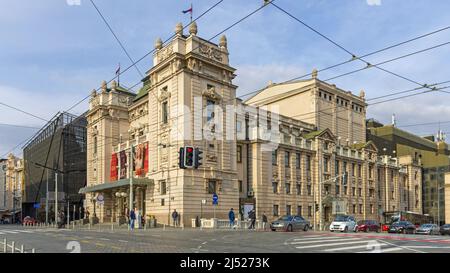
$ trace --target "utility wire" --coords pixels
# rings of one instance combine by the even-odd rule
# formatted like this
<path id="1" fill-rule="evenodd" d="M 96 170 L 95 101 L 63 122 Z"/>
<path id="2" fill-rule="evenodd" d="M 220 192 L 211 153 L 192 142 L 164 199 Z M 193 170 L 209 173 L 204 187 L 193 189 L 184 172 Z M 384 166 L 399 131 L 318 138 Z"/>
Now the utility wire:
<path id="1" fill-rule="evenodd" d="M 7 104 L 2 102 L 0 102 L 0 104 L 7 107 L 15 110 L 25 114 L 41 120 L 44 121 L 48 122 L 49 121 L 39 116 L 33 114 L 26 111 L 13 106 Z"/>
<path id="2" fill-rule="evenodd" d="M 143 73 L 140 71 L 137 65 L 137 64 L 130 55 L 110 25 L 101 12 L 93 0 L 90 0 L 91 3 L 98 13 L 101 18 L 108 28 L 128 58 L 134 66 L 136 70 L 142 78 L 143 77 L 144 77 Z"/>

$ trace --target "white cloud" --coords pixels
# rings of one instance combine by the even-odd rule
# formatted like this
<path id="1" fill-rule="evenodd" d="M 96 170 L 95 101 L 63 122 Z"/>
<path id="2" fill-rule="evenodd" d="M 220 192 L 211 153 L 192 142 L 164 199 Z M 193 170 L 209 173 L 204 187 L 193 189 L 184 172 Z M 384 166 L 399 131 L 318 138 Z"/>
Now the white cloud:
<path id="1" fill-rule="evenodd" d="M 281 82 L 300 76 L 307 73 L 305 69 L 301 67 L 292 65 L 278 64 L 255 65 L 247 64 L 237 65 L 237 76 L 235 80 L 234 79 L 234 84 L 238 85 L 238 89 L 237 96 L 251 92 L 262 88 L 268 85 L 268 82 L 271 81 L 274 83 Z"/>
<path id="2" fill-rule="evenodd" d="M 373 6 L 380 6 L 382 4 L 381 1 L 382 0 L 366 0 L 368 5 Z"/>

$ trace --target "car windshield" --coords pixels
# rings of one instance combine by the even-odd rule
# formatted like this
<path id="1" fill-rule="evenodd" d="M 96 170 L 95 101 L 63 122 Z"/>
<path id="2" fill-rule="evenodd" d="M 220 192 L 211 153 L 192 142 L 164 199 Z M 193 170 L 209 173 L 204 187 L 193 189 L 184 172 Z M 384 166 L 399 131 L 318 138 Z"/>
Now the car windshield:
<path id="1" fill-rule="evenodd" d="M 280 221 L 291 221 L 292 217 L 293 216 L 283 216 L 278 219 Z"/>
<path id="2" fill-rule="evenodd" d="M 347 216 L 337 216 L 335 219 L 336 222 L 343 222 L 348 221 L 349 217 Z"/>

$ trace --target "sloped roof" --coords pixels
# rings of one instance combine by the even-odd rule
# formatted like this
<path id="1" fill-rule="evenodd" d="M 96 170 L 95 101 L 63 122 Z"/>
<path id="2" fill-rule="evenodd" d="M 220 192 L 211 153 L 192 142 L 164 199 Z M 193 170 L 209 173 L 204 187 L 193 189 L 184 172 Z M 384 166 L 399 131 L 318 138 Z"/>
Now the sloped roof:
<path id="1" fill-rule="evenodd" d="M 374 141 L 367 141 L 369 142 L 362 143 L 358 143 L 351 145 L 351 148 L 354 149 L 358 150 L 365 149 L 369 147 L 369 148 L 373 148 L 372 149 L 377 151 L 378 150 L 373 142 Z"/>
<path id="2" fill-rule="evenodd" d="M 255 95 L 244 101 L 247 104 L 263 104 L 263 101 L 276 99 L 278 97 L 284 96 L 298 91 L 302 88 L 312 84 L 314 81 L 314 79 L 307 79 L 309 80 L 304 80 L 286 83 L 278 84 L 275 83 L 266 87 L 260 91 Z"/>
<path id="3" fill-rule="evenodd" d="M 134 101 L 136 101 L 148 94 L 149 90 L 150 89 L 146 87 L 148 86 L 143 86 L 138 92 L 135 98 L 134 97 Z"/>
<path id="4" fill-rule="evenodd" d="M 331 131 L 330 129 L 326 128 L 326 129 L 315 131 L 313 131 L 302 136 L 306 139 L 311 139 L 322 136 L 326 134 L 327 134 L 333 139 L 335 139 L 335 137 Z"/>

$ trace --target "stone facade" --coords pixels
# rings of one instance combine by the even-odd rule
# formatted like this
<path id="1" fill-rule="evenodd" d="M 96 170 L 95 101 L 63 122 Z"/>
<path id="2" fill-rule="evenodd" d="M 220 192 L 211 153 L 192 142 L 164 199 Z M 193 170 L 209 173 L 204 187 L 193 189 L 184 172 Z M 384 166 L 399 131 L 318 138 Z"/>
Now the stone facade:
<path id="1" fill-rule="evenodd" d="M 157 38 L 152 66 L 143 79 L 143 86 L 136 95 L 113 83 L 109 88 L 105 82 L 100 93 L 93 91 L 88 114 L 88 156 L 86 197 L 88 210 L 95 213 L 101 222 L 124 222 L 125 213 L 131 206 L 137 208 L 142 215 L 155 217 L 159 223 L 172 224 L 171 215 L 175 208 L 180 215 L 181 225 L 190 226 L 195 217 L 227 219 L 229 208 L 234 208 L 240 218 L 246 218 L 248 208 L 254 208 L 259 218 L 264 211 L 270 220 L 284 214 L 302 214 L 316 226 L 326 226 L 334 216 L 333 208 L 338 203 L 346 206 L 338 212 L 355 215 L 359 219 L 383 220 L 380 212 L 401 209 L 421 211 L 421 206 L 416 205 L 421 195 L 410 191 L 420 184 L 416 166 L 407 160 L 378 156 L 378 149 L 365 138 L 365 104 L 364 91 L 357 96 L 320 81 L 314 71 L 312 79 L 296 83 L 270 86 L 245 102 L 236 98 L 236 87 L 232 82 L 235 70 L 230 66 L 226 37 L 222 36 L 218 45 L 197 36 L 197 26 L 193 22 L 188 35 L 184 35 L 181 26 L 177 25 L 174 38 L 165 45 Z M 180 147 L 191 145 L 203 151 L 203 164 L 197 169 L 181 169 L 178 164 Z M 212 193 L 219 195 L 219 206 L 212 205 Z M 311 118 L 303 117 L 310 112 L 314 113 Z"/>

